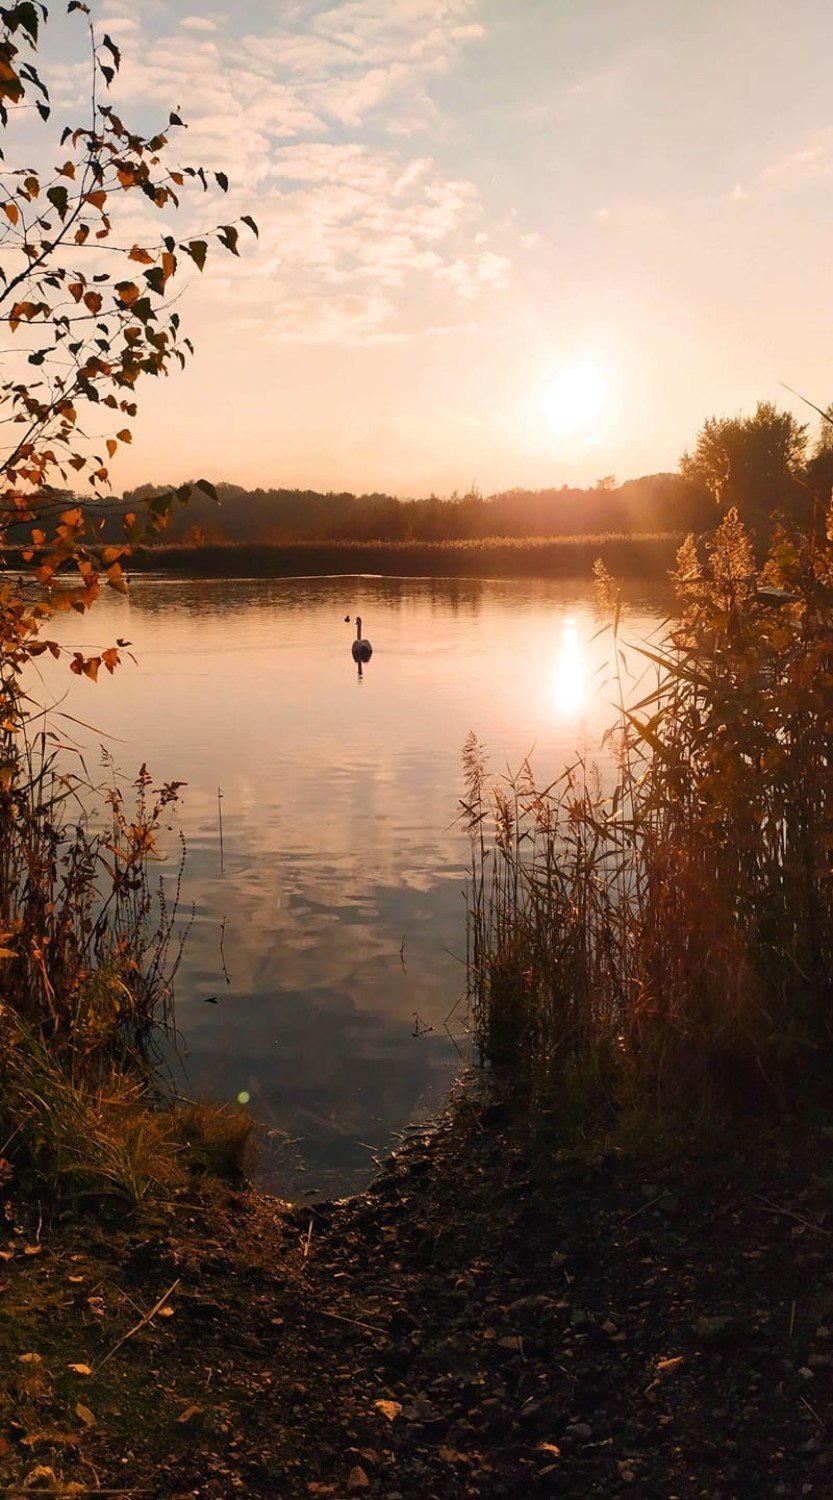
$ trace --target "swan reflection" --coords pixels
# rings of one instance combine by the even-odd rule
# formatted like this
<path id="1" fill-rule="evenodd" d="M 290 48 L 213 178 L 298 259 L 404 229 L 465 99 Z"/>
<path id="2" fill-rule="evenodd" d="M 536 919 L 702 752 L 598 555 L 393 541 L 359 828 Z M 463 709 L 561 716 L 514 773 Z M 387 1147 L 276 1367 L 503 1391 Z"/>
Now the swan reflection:
<path id="1" fill-rule="evenodd" d="M 586 696 L 586 671 L 576 622 L 571 618 L 566 618 L 562 625 L 560 646 L 556 666 L 554 688 L 554 703 L 559 716 L 566 718 L 576 716 L 583 706 Z"/>

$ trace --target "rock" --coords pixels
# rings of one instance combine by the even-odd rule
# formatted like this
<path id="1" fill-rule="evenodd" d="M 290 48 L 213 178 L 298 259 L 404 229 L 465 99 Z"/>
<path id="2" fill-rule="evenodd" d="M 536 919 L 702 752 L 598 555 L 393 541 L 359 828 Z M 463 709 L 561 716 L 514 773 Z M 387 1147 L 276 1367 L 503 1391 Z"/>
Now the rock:
<path id="1" fill-rule="evenodd" d="M 591 1424 L 584 1422 L 569 1423 L 565 1430 L 565 1436 L 569 1438 L 584 1441 L 591 1439 L 593 1435 L 593 1430 Z"/>

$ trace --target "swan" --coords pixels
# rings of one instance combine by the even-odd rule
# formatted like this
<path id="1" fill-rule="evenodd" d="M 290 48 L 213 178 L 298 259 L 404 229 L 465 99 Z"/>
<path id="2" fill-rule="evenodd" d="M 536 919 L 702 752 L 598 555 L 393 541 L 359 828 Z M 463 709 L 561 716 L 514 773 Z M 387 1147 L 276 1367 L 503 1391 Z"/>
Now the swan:
<path id="1" fill-rule="evenodd" d="M 372 645 L 368 640 L 362 639 L 361 632 L 361 619 L 358 615 L 356 618 L 356 638 L 352 643 L 351 647 L 353 659 L 359 663 L 369 661 L 372 654 Z"/>

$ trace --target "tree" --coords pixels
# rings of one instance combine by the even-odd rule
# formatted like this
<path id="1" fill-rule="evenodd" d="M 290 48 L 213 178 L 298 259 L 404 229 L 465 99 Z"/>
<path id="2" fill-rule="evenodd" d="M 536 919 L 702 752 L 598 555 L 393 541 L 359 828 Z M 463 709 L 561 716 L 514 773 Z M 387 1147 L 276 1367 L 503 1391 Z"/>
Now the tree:
<path id="1" fill-rule="evenodd" d="M 830 503 L 833 486 L 833 403 L 824 410 L 820 410 L 821 425 L 812 454 L 807 465 L 808 481 L 813 491 L 823 503 Z"/>
<path id="2" fill-rule="evenodd" d="M 124 517 L 124 543 L 96 549 L 95 542 L 104 514 L 110 462 L 121 445 L 129 443 L 139 381 L 182 367 L 194 350 L 172 305 L 172 285 L 186 264 L 202 271 L 212 243 L 237 256 L 240 222 L 258 234 L 250 215 L 179 242 L 169 233 L 119 241 L 114 225 L 124 195 L 134 195 L 155 211 L 175 212 L 188 188 L 229 190 L 226 174 L 192 166 L 168 165 L 171 133 L 184 123 L 172 112 L 164 128 L 149 136 L 131 130 L 98 93 L 112 84 L 120 66 L 120 49 L 106 33 L 98 41 L 87 4 L 72 0 L 67 11 L 88 18 L 92 83 L 89 119 L 60 133 L 56 166 L 46 172 L 33 166 L 9 166 L 0 152 L 0 321 L 9 334 L 0 389 L 0 561 L 23 527 L 29 540 L 20 554 L 48 595 L 33 606 L 13 586 L 0 587 L 0 692 L 8 702 L 25 659 L 56 644 L 37 639 L 44 620 L 54 607 L 86 609 L 98 595 L 101 578 L 118 590 L 125 587 L 119 561 L 144 530 L 132 512 Z M 49 92 L 34 65 L 48 10 L 35 0 L 0 7 L 0 125 L 4 130 L 20 111 L 34 108 L 44 126 L 51 122 Z M 150 498 L 147 525 L 157 531 L 183 489 Z M 102 664 L 111 672 L 119 659 L 117 647 L 97 658 L 72 657 L 72 668 L 94 678 Z M 75 588 L 51 591 L 58 569 L 74 569 Z M 67 486 L 85 480 L 91 491 L 86 499 L 67 501 Z"/>
<path id="3" fill-rule="evenodd" d="M 705 486 L 724 513 L 733 507 L 749 519 L 763 519 L 776 510 L 792 513 L 805 507 L 806 489 L 802 483 L 808 429 L 787 412 L 779 411 L 771 402 L 759 402 L 753 417 L 720 418 L 712 417 L 705 421 L 692 453 L 684 452 L 680 465 L 682 477 Z"/>

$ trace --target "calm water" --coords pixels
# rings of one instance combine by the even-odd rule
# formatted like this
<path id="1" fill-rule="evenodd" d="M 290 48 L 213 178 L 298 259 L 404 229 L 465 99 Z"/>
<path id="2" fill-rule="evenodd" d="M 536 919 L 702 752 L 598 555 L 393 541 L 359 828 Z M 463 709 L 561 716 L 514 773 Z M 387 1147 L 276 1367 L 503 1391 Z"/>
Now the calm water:
<path id="1" fill-rule="evenodd" d="M 325 578 L 281 581 L 188 581 L 139 578 L 126 599 L 111 595 L 87 618 L 58 617 L 51 632 L 76 649 L 96 649 L 126 637 L 138 659 L 96 685 L 47 668 L 41 690 L 94 730 L 67 725 L 94 765 L 102 744 L 129 780 L 145 760 L 156 780 L 185 780 L 178 818 L 188 847 L 182 901 L 197 912 L 176 984 L 177 1020 L 187 1048 L 182 1092 L 232 1101 L 245 1092 L 265 1132 L 259 1170 L 262 1183 L 285 1196 L 340 1194 L 359 1189 L 397 1133 L 437 1110 L 458 1068 L 464 1039 L 466 843 L 456 822 L 462 790 L 460 751 L 470 729 L 485 743 L 493 770 L 516 769 L 528 754 L 539 780 L 551 780 L 580 746 L 594 749 L 611 718 L 610 635 L 600 631 L 589 586 L 564 584 Z M 636 642 L 662 618 L 659 594 L 632 589 L 623 634 Z M 360 614 L 375 653 L 360 678 L 349 651 L 354 629 L 346 615 Z"/>

